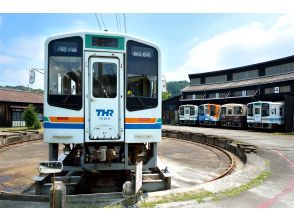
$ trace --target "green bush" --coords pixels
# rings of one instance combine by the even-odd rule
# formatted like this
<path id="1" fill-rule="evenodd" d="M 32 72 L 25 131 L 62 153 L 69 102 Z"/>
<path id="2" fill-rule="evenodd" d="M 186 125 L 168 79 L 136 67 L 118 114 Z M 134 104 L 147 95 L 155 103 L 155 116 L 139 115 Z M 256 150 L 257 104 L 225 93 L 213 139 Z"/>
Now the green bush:
<path id="1" fill-rule="evenodd" d="M 41 122 L 38 120 L 37 113 L 34 106 L 31 104 L 29 104 L 27 108 L 24 112 L 24 119 L 26 122 L 27 127 L 30 129 L 37 129 L 41 128 Z"/>

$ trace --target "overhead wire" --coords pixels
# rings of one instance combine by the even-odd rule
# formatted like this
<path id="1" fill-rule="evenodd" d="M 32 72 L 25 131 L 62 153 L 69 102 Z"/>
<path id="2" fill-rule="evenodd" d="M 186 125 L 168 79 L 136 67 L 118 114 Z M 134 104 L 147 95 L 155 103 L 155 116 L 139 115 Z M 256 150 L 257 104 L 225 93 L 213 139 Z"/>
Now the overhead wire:
<path id="1" fill-rule="evenodd" d="M 125 13 L 123 13 L 124 23 L 125 34 L 126 32 L 127 34 L 127 28 L 126 21 L 126 17 Z"/>
<path id="2" fill-rule="evenodd" d="M 96 18 L 97 23 L 101 31 L 102 31 L 102 28 L 100 23 L 99 18 L 95 12 L 94 14 Z"/>
<path id="3" fill-rule="evenodd" d="M 120 32 L 119 24 L 118 19 L 118 14 L 116 13 L 115 12 L 117 25 L 118 32 Z"/>
<path id="4" fill-rule="evenodd" d="M 104 30 L 106 30 L 106 26 L 104 22 L 103 16 L 100 12 L 99 14 L 101 18 L 102 23 L 104 27 Z"/>

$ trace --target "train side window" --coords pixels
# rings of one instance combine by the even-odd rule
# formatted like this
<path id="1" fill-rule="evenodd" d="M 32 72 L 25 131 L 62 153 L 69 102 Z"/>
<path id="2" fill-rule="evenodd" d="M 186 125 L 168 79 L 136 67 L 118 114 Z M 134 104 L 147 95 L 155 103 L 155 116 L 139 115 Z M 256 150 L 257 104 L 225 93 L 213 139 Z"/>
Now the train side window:
<path id="1" fill-rule="evenodd" d="M 274 115 L 276 115 L 276 108 L 275 108 L 271 110 L 271 114 Z"/>
<path id="2" fill-rule="evenodd" d="M 130 40 L 127 43 L 127 53 L 126 60 L 127 66 L 126 70 L 127 76 L 127 109 L 130 111 L 136 111 L 146 109 L 154 108 L 158 106 L 158 53 L 157 49 L 148 45 Z"/>

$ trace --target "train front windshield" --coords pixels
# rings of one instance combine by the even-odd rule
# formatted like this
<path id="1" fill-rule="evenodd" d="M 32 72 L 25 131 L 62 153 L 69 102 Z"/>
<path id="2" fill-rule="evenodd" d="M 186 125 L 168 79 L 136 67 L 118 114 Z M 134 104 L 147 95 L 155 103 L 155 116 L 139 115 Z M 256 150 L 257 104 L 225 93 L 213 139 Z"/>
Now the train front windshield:
<path id="1" fill-rule="evenodd" d="M 81 37 L 72 37 L 70 38 L 60 39 L 49 42 L 48 53 L 48 102 L 50 105 L 64 108 L 78 110 L 82 108 L 82 59 L 83 41 Z"/>

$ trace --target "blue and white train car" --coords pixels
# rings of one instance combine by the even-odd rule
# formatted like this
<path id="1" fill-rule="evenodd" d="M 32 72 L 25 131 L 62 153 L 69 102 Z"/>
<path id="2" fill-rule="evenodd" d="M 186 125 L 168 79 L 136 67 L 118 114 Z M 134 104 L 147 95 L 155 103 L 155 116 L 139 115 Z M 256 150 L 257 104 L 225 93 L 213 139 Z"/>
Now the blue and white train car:
<path id="1" fill-rule="evenodd" d="M 49 160 L 58 160 L 59 147 L 63 146 L 67 154 L 64 160 L 64 172 L 99 171 L 116 171 L 114 174 L 131 172 L 139 161 L 143 161 L 143 171 L 150 172 L 158 170 L 157 161 L 157 143 L 161 141 L 161 88 L 160 51 L 159 47 L 153 43 L 130 35 L 117 33 L 103 32 L 92 33 L 88 32 L 79 32 L 50 37 L 46 40 L 45 45 L 44 130 L 44 141 L 49 144 Z"/>
<path id="2" fill-rule="evenodd" d="M 247 123 L 249 128 L 256 128 L 271 129 L 275 129 L 283 126 L 284 124 L 284 102 L 277 102 L 263 101 L 259 101 L 257 102 L 252 102 L 247 104 Z"/>
<path id="3" fill-rule="evenodd" d="M 197 124 L 198 120 L 198 106 L 196 105 L 192 105 L 186 104 L 188 105 L 181 105 L 179 108 L 179 118 L 180 124 L 187 125 L 193 125 Z"/>

